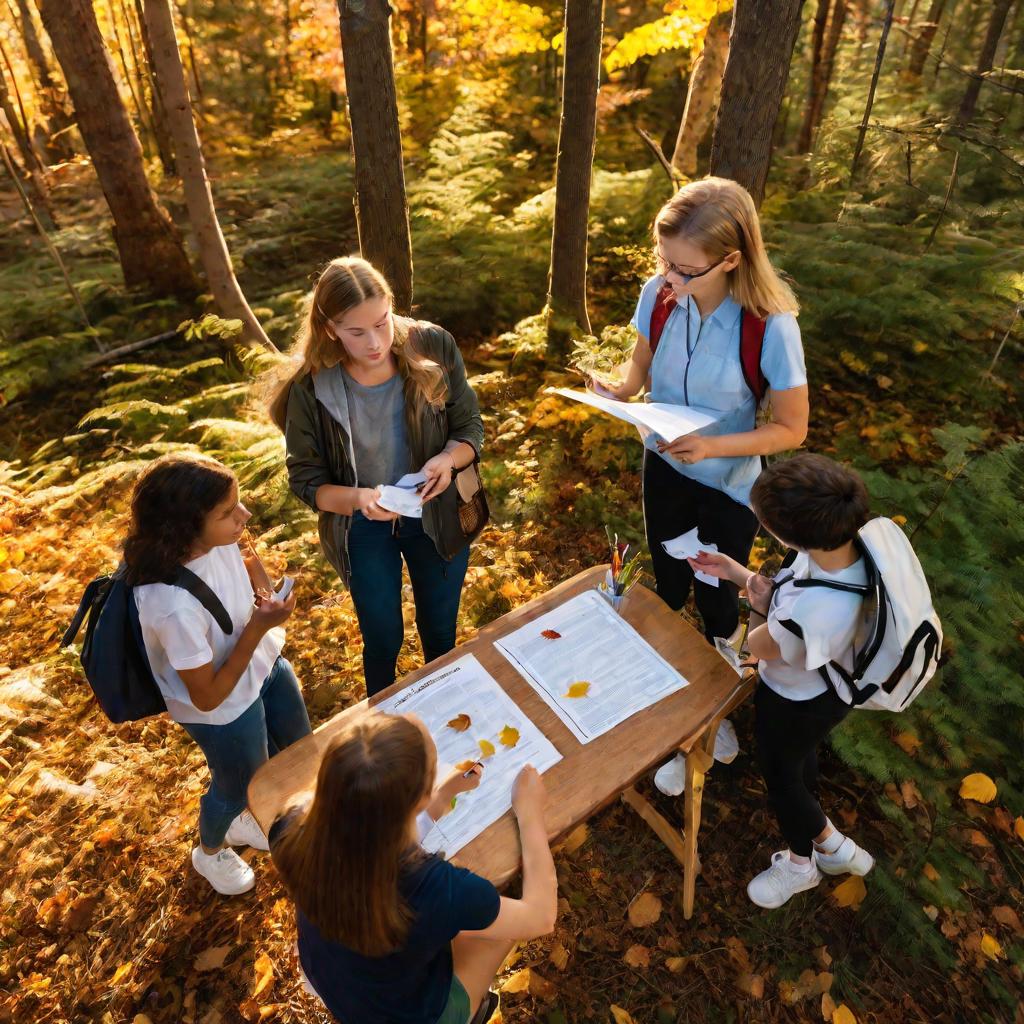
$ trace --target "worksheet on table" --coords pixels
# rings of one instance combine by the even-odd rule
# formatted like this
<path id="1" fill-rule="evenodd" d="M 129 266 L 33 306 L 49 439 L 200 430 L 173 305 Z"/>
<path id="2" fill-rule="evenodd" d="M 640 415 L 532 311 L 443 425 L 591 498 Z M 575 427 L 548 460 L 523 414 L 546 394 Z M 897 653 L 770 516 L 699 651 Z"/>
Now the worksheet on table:
<path id="1" fill-rule="evenodd" d="M 438 820 L 422 842 L 425 850 L 451 857 L 510 809 L 512 786 L 522 767 L 529 763 L 541 773 L 562 759 L 560 753 L 473 656 L 467 655 L 414 683 L 405 690 L 374 708 L 385 713 L 414 713 L 422 719 L 435 742 L 438 751 L 437 780 L 438 784 L 458 765 L 464 770 L 479 761 L 484 768 L 479 788 L 457 796 L 454 809 Z"/>
<path id="2" fill-rule="evenodd" d="M 582 744 L 591 741 L 635 714 L 689 684 L 631 625 L 612 609 L 606 599 L 595 591 L 586 591 L 494 643 L 498 650 L 515 666 Z"/>

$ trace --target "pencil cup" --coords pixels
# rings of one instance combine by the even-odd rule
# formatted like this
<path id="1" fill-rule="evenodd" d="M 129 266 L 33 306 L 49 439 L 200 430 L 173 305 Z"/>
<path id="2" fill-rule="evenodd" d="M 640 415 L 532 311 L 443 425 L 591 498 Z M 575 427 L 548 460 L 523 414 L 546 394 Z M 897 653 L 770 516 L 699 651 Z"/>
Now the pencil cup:
<path id="1" fill-rule="evenodd" d="M 607 600 L 615 612 L 621 615 L 627 595 L 617 596 L 613 593 L 611 571 L 606 572 L 605 582 L 596 588 L 601 595 Z"/>

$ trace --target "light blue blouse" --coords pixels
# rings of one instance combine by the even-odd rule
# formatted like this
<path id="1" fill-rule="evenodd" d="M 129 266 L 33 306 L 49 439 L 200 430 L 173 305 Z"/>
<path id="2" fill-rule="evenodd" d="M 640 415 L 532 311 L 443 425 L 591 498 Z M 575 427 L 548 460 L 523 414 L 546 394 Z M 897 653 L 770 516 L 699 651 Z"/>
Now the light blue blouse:
<path id="1" fill-rule="evenodd" d="M 702 323 L 696 303 L 690 299 L 674 308 L 665 325 L 652 364 L 648 401 L 692 406 L 719 418 L 716 422 L 698 432 L 705 436 L 741 433 L 753 430 L 756 424 L 756 402 L 744 380 L 740 356 L 740 305 L 728 296 Z M 768 316 L 760 364 L 772 391 L 778 392 L 807 384 L 800 330 L 795 316 L 787 312 Z M 759 456 L 746 456 L 706 459 L 691 465 L 668 456 L 661 455 L 678 473 L 721 491 L 740 504 L 749 505 L 750 490 L 761 469 Z M 651 315 L 663 277 L 658 275 L 646 281 L 631 322 L 640 334 L 649 337 Z M 645 441 L 646 447 L 658 455 L 654 435 Z"/>

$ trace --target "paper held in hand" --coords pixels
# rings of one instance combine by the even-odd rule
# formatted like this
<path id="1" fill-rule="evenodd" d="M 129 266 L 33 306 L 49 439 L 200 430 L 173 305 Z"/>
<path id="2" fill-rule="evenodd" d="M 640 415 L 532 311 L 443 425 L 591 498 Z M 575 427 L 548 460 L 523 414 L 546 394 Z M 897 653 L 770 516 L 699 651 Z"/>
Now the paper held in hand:
<path id="1" fill-rule="evenodd" d="M 546 392 L 581 402 L 636 426 L 644 437 L 651 432 L 669 441 L 701 429 L 715 422 L 718 418 L 694 407 L 648 402 L 626 402 L 605 398 L 588 391 L 580 391 L 563 388 L 547 388 Z"/>
<path id="2" fill-rule="evenodd" d="M 454 767 L 464 772 L 474 763 L 480 762 L 484 767 L 479 787 L 456 797 L 454 809 L 436 821 L 421 842 L 427 852 L 442 852 L 450 858 L 510 809 L 513 784 L 521 769 L 528 763 L 542 773 L 562 759 L 560 753 L 472 655 L 467 655 L 418 681 L 391 698 L 376 705 L 376 710 L 392 714 L 414 712 L 423 720 L 437 747 L 437 781 L 442 781 Z"/>
<path id="3" fill-rule="evenodd" d="M 670 540 L 662 542 L 662 546 L 671 557 L 681 560 L 695 557 L 702 551 L 715 553 L 719 550 L 717 544 L 701 542 L 696 527 L 686 533 Z M 711 586 L 716 587 L 720 585 L 718 578 L 694 569 L 695 578 Z"/>
<path id="4" fill-rule="evenodd" d="M 377 503 L 383 508 L 409 518 L 422 518 L 422 501 L 419 494 L 419 490 L 426 481 L 425 475 L 420 472 L 413 474 L 406 474 L 393 485 L 383 485 L 379 488 L 381 493 Z"/>
<path id="5" fill-rule="evenodd" d="M 593 740 L 635 714 L 689 684 L 630 624 L 620 617 L 594 589 L 578 595 L 521 628 L 495 641 L 495 647 L 511 662 L 582 744 Z"/>

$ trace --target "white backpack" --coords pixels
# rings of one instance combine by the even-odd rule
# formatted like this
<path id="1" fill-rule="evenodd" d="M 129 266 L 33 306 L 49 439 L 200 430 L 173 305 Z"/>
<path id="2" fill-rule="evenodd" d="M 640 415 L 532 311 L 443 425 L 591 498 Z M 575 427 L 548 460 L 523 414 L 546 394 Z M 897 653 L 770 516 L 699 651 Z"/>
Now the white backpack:
<path id="1" fill-rule="evenodd" d="M 818 669 L 825 681 L 838 693 L 837 677 L 847 684 L 856 708 L 902 712 L 914 701 L 939 667 L 943 640 L 940 621 L 934 609 L 928 584 L 917 556 L 902 529 L 890 519 L 881 517 L 869 521 L 859 532 L 856 545 L 864 561 L 868 585 L 860 586 L 818 579 L 778 579 L 776 585 L 790 581 L 798 588 L 824 587 L 863 595 L 860 625 L 855 636 L 852 672 L 834 661 Z M 788 622 L 782 624 L 798 635 L 802 632 L 796 624 Z"/>

